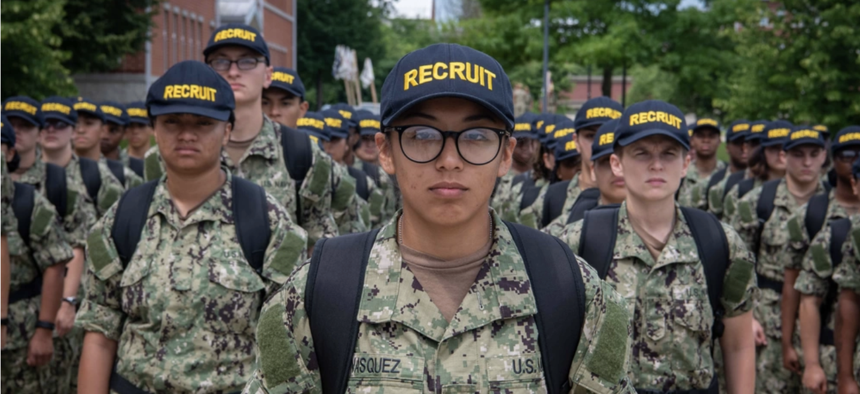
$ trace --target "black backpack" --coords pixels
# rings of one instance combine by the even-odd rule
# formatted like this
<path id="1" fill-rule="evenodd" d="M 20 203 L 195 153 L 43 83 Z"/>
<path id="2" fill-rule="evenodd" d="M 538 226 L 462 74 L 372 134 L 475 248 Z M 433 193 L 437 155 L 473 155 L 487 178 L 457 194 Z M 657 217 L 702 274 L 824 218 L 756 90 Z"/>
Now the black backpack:
<path id="1" fill-rule="evenodd" d="M 359 169 L 349 166 L 346 167 L 351 177 L 353 177 L 356 181 L 356 194 L 360 197 L 365 201 L 368 201 L 370 193 L 367 177 L 368 175 L 363 171 Z"/>
<path id="2" fill-rule="evenodd" d="M 693 208 L 680 207 L 695 240 L 704 271 L 708 293 L 708 298 L 714 313 L 713 340 L 722 336 L 724 329 L 722 321 L 724 310 L 720 301 L 723 291 L 723 283 L 730 255 L 727 238 L 718 219 L 713 214 Z M 619 207 L 600 206 L 585 213 L 579 246 L 579 255 L 595 268 L 600 278 L 605 279 L 613 259 L 617 233 Z"/>
<path id="3" fill-rule="evenodd" d="M 237 236 L 245 257 L 250 265 L 259 275 L 262 271 L 265 254 L 271 235 L 269 224 L 267 199 L 265 190 L 260 186 L 238 177 L 232 177 L 232 210 Z M 137 248 L 159 180 L 152 180 L 125 192 L 119 201 L 111 235 L 123 266 L 127 265 Z"/>
<path id="4" fill-rule="evenodd" d="M 382 171 L 380 167 L 376 165 L 362 161 L 361 163 L 362 169 L 377 185 L 381 185 L 381 171 Z"/>
<path id="5" fill-rule="evenodd" d="M 827 323 L 832 313 L 838 297 L 839 287 L 831 277 L 829 281 L 828 291 L 820 307 L 821 328 L 819 338 L 819 343 L 823 345 L 833 346 L 835 342 L 833 330 L 827 327 Z M 829 252 L 831 259 L 833 272 L 841 264 L 843 256 L 841 248 L 851 230 L 851 220 L 848 218 L 842 218 L 830 222 L 831 230 L 831 236 Z"/>
<path id="6" fill-rule="evenodd" d="M 315 346 L 315 354 L 319 367 L 323 393 L 345 392 L 351 370 L 359 323 L 356 317 L 359 309 L 368 259 L 378 230 L 367 233 L 355 234 L 317 241 L 311 261 L 305 295 L 305 305 Z M 505 222 L 523 258 L 538 309 L 535 319 L 539 334 L 539 343 L 547 386 L 549 394 L 566 393 L 571 389 L 568 374 L 581 334 L 585 311 L 583 282 L 576 258 L 567 246 L 558 239 L 521 225 Z"/>
<path id="7" fill-rule="evenodd" d="M 120 183 L 125 188 L 126 181 L 124 171 L 124 165 L 119 161 L 107 159 L 106 160 L 107 165 L 111 172 L 114 176 Z"/>
<path id="8" fill-rule="evenodd" d="M 577 198 L 572 208 L 567 220 L 567 224 L 573 223 L 584 218 L 586 212 L 598 206 L 600 197 L 600 192 L 598 188 L 591 188 L 583 191 L 580 194 Z M 618 204 L 609 204 L 612 206 L 621 206 Z"/>
<path id="9" fill-rule="evenodd" d="M 527 187 L 524 183 L 519 210 L 520 211 L 532 205 L 537 199 L 540 195 L 542 188 L 537 186 L 529 186 Z"/>
<path id="10" fill-rule="evenodd" d="M 129 157 L 129 168 L 142 178 L 144 178 L 144 163 L 141 159 L 133 157 Z"/>
<path id="11" fill-rule="evenodd" d="M 729 191 L 736 185 L 743 181 L 747 171 L 742 170 L 737 172 L 730 174 L 727 180 L 725 187 L 723 191 L 723 200 L 724 200 Z"/>
<path id="12" fill-rule="evenodd" d="M 567 191 L 570 181 L 563 181 L 552 184 L 548 188 L 545 197 L 543 209 L 543 213 L 540 227 L 543 228 L 549 225 L 554 220 L 562 214 L 563 209 L 567 195 Z"/>
<path id="13" fill-rule="evenodd" d="M 79 158 L 79 166 L 81 174 L 87 193 L 95 204 L 97 204 L 98 191 L 101 189 L 101 177 L 97 162 L 86 158 Z"/>

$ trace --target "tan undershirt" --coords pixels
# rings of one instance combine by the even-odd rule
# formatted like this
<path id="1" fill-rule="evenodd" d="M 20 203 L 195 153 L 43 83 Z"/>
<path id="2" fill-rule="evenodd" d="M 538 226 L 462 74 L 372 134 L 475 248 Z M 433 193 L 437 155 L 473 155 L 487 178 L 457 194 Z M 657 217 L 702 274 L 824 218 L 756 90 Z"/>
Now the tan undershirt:
<path id="1" fill-rule="evenodd" d="M 654 260 L 655 264 L 659 258 L 659 256 L 666 245 L 674 230 L 674 225 L 675 221 L 673 221 L 673 227 L 664 240 L 660 240 L 650 235 L 634 221 L 630 219 L 630 225 L 643 242 Z"/>
<path id="2" fill-rule="evenodd" d="M 256 137 L 246 141 L 239 141 L 229 140 L 224 148 L 231 160 L 234 165 L 238 165 L 239 161 L 244 155 L 245 153 L 255 140 L 258 137 L 254 136 Z"/>
<path id="3" fill-rule="evenodd" d="M 488 239 L 487 243 L 479 250 L 469 255 L 453 260 L 442 260 L 433 256 L 417 251 L 401 244 L 400 249 L 403 260 L 415 276 L 420 285 L 449 323 L 455 315 L 474 282 L 492 246 L 492 241 Z"/>

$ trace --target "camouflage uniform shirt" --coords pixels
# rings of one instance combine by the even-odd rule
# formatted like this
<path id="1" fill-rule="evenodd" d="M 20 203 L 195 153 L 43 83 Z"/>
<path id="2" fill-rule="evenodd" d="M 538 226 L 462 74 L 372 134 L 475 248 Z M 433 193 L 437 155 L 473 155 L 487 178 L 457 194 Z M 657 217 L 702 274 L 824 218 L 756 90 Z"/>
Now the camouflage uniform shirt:
<path id="1" fill-rule="evenodd" d="M 832 276 L 833 280 L 839 287 L 841 291 L 850 290 L 860 294 L 860 256 L 857 255 L 860 253 L 860 215 L 851 215 L 852 228 L 850 236 L 848 237 L 842 247 L 843 255 L 842 263 L 834 270 Z M 860 382 L 860 335 L 858 335 L 855 344 L 855 351 L 853 363 L 855 374 L 855 380 Z"/>
<path id="2" fill-rule="evenodd" d="M 727 163 L 718 159 L 716 166 L 709 176 L 705 177 L 701 176 L 696 168 L 694 163 L 691 163 L 686 176 L 682 182 L 678 196 L 678 201 L 681 206 L 699 208 L 703 208 L 706 204 L 704 196 L 704 192 L 711 177 L 715 175 L 722 170 L 727 167 Z"/>
<path id="3" fill-rule="evenodd" d="M 2 211 L 0 211 L 0 217 L 2 217 L 2 234 L 5 235 L 12 231 L 15 231 L 17 224 L 12 207 L 12 205 L 14 194 L 14 185 L 8 173 L 5 157 L 1 152 L 0 155 L 0 166 L 2 166 L 2 174 L 0 174 L 0 181 L 2 181 Z"/>
<path id="4" fill-rule="evenodd" d="M 357 317 L 360 322 L 355 352 L 358 367 L 353 369 L 348 382 L 348 392 L 378 393 L 521 392 L 546 393 L 535 316 L 538 312 L 523 261 L 505 224 L 494 214 L 494 243 L 473 285 L 450 323 L 444 318 L 401 258 L 396 238 L 396 216 L 382 228 L 371 251 L 364 284 L 364 292 Z M 293 274 L 287 284 L 265 303 L 258 332 L 258 370 L 244 393 L 321 393 L 320 376 L 304 302 L 309 265 L 305 264 Z M 585 322 L 575 357 L 569 371 L 572 392 L 611 393 L 634 393 L 626 375 L 630 348 L 629 319 L 626 305 L 606 283 L 597 279 L 595 271 L 579 259 L 579 265 L 585 286 Z M 396 360 L 398 367 L 389 371 L 373 371 L 360 366 L 381 358 Z"/>
<path id="5" fill-rule="evenodd" d="M 569 182 L 564 204 L 560 215 L 552 221 L 550 223 L 543 231 L 557 236 L 561 233 L 566 224 L 575 203 L 582 191 L 579 183 L 580 179 L 580 175 L 578 174 Z"/>
<path id="6" fill-rule="evenodd" d="M 271 194 L 267 196 L 271 236 L 260 275 L 246 261 L 237 237 L 232 212 L 232 176 L 229 172 L 225 184 L 184 219 L 180 217 L 166 189 L 166 178 L 162 177 L 148 211 L 148 217 L 134 255 L 125 267 L 119 258 L 111 236 L 117 206 L 113 207 L 95 227 L 88 239 L 87 251 L 86 296 L 77 315 L 77 325 L 86 331 L 99 332 L 118 343 L 116 372 L 138 387 L 153 393 L 209 393 L 239 390 L 250 377 L 254 367 L 254 335 L 264 295 L 286 280 L 297 263 L 305 259 L 306 232 L 292 224 L 288 214 Z"/>

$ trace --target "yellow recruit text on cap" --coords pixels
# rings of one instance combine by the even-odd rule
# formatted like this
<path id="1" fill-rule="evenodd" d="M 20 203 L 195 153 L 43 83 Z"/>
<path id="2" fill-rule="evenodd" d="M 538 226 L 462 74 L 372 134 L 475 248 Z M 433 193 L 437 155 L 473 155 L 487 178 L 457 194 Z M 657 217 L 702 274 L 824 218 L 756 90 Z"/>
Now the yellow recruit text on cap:
<path id="1" fill-rule="evenodd" d="M 594 108 L 587 110 L 586 115 L 586 119 L 606 117 L 613 119 L 617 119 L 621 117 L 621 112 L 611 108 L 599 107 L 598 108 Z"/>
<path id="2" fill-rule="evenodd" d="M 718 126 L 718 122 L 712 119 L 706 118 L 702 118 L 704 119 L 699 119 L 696 124 L 698 126 L 711 126 L 716 127 Z"/>
<path id="3" fill-rule="evenodd" d="M 826 132 L 828 131 L 828 127 L 824 125 L 817 125 L 812 128 L 820 132 Z"/>
<path id="4" fill-rule="evenodd" d="M 549 135 L 550 134 L 554 131 L 556 126 L 554 125 L 547 125 L 545 129 L 545 134 Z"/>
<path id="5" fill-rule="evenodd" d="M 282 72 L 274 72 L 272 77 L 273 81 L 277 81 L 286 83 L 291 84 L 293 84 L 295 76 Z"/>
<path id="6" fill-rule="evenodd" d="M 569 141 L 565 144 L 565 151 L 572 151 L 576 150 L 576 142 L 573 140 Z"/>
<path id="7" fill-rule="evenodd" d="M 437 63 L 424 65 L 408 71 L 404 75 L 404 91 L 412 87 L 429 82 L 448 79 L 458 79 L 479 85 L 493 91 L 493 80 L 496 75 L 480 65 L 460 62 L 452 62 L 448 63 L 436 62 Z"/>
<path id="8" fill-rule="evenodd" d="M 743 123 L 744 124 L 739 124 L 735 125 L 732 129 L 732 132 L 741 132 L 749 130 L 750 126 L 751 125 L 747 124 Z"/>
<path id="9" fill-rule="evenodd" d="M 598 144 L 600 146 L 612 144 L 614 141 L 614 133 L 607 133 L 600 136 Z"/>
<path id="10" fill-rule="evenodd" d="M 773 129 L 768 131 L 767 138 L 771 139 L 776 138 L 780 138 L 788 136 L 790 132 L 790 129 L 786 128 L 781 128 L 779 129 Z"/>
<path id="11" fill-rule="evenodd" d="M 71 113 L 71 108 L 65 105 L 57 103 L 46 103 L 42 105 L 41 110 L 44 112 L 59 112 L 67 115 Z"/>
<path id="12" fill-rule="evenodd" d="M 182 85 L 176 84 L 178 85 L 169 85 L 165 87 L 163 97 L 165 99 L 169 99 L 192 98 L 211 102 L 215 102 L 215 98 L 217 90 L 213 88 L 204 86 L 183 84 Z"/>
<path id="13" fill-rule="evenodd" d="M 330 127 L 337 128 L 341 128 L 342 126 L 342 121 L 341 119 L 333 118 L 327 118 L 329 117 L 325 118 L 325 123 Z"/>
<path id="14" fill-rule="evenodd" d="M 111 106 L 106 105 L 102 105 L 100 108 L 104 113 L 112 115 L 117 117 L 121 117 L 122 115 L 122 110 L 119 108 Z"/>
<path id="15" fill-rule="evenodd" d="M 574 133 L 576 131 L 572 128 L 567 128 L 565 129 L 560 129 L 556 131 L 555 132 L 553 137 L 556 139 L 562 138 L 563 137 Z"/>
<path id="16" fill-rule="evenodd" d="M 227 39 L 233 38 L 237 38 L 249 41 L 254 42 L 257 34 L 243 29 L 237 28 L 227 29 L 220 32 L 216 35 L 213 41 L 216 42 Z"/>
<path id="17" fill-rule="evenodd" d="M 529 123 L 516 123 L 514 129 L 514 131 L 530 131 L 531 129 L 531 124 Z"/>
<path id="18" fill-rule="evenodd" d="M 313 143 L 319 143 L 319 141 L 318 137 L 310 135 L 308 136 Z"/>
<path id="19" fill-rule="evenodd" d="M 129 108 L 127 111 L 129 115 L 129 116 L 136 117 L 146 117 L 148 116 L 147 112 L 145 108 Z"/>
<path id="20" fill-rule="evenodd" d="M 539 120 L 536 124 L 536 128 L 538 128 L 538 129 L 542 127 L 544 123 L 544 121 L 543 120 Z"/>
<path id="21" fill-rule="evenodd" d="M 84 102 L 79 102 L 74 104 L 74 109 L 77 111 L 97 111 L 97 107 L 95 104 Z"/>
<path id="22" fill-rule="evenodd" d="M 348 111 L 342 110 L 338 110 L 339 113 L 346 119 L 351 119 L 352 113 Z"/>
<path id="23" fill-rule="evenodd" d="M 817 131 L 808 129 L 804 129 L 791 133 L 790 138 L 792 140 L 803 138 L 813 138 L 817 139 L 820 137 L 820 133 Z"/>
<path id="24" fill-rule="evenodd" d="M 763 124 L 757 124 L 759 125 L 755 125 L 751 126 L 751 132 L 754 133 L 761 133 L 764 129 L 765 125 Z"/>
<path id="25" fill-rule="evenodd" d="M 680 128 L 682 120 L 678 117 L 662 111 L 648 111 L 630 115 L 629 125 L 633 126 L 646 123 L 657 122 L 664 123 L 676 128 Z"/>
<path id="26" fill-rule="evenodd" d="M 380 121 L 372 119 L 364 119 L 366 120 L 362 120 L 359 124 L 360 128 L 371 128 L 380 129 L 381 127 Z"/>
<path id="27" fill-rule="evenodd" d="M 312 118 L 303 118 L 298 119 L 297 124 L 298 127 L 309 127 L 314 128 L 319 130 L 323 130 L 325 126 L 325 122 L 324 121 Z"/>
<path id="28" fill-rule="evenodd" d="M 27 113 L 31 115 L 35 115 L 37 111 L 36 107 L 25 102 L 15 101 L 11 101 L 6 103 L 4 110 L 9 111 L 22 111 Z"/>
<path id="29" fill-rule="evenodd" d="M 860 133 L 855 132 L 853 133 L 848 133 L 843 135 L 839 137 L 838 142 L 838 143 L 842 143 L 850 141 L 855 141 L 860 140 Z"/>

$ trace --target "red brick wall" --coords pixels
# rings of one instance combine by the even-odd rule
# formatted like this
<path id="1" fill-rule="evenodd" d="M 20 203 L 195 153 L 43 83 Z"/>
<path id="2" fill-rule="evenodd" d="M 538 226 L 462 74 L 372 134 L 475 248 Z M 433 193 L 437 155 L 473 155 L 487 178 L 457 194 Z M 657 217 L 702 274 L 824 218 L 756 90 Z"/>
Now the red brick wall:
<path id="1" fill-rule="evenodd" d="M 293 29 L 292 22 L 286 19 L 269 9 L 265 9 L 263 14 L 264 16 L 264 29 L 263 34 L 269 46 L 272 65 L 276 66 L 293 67 L 292 60 L 292 51 Z M 280 2 L 269 2 L 274 5 Z"/>

